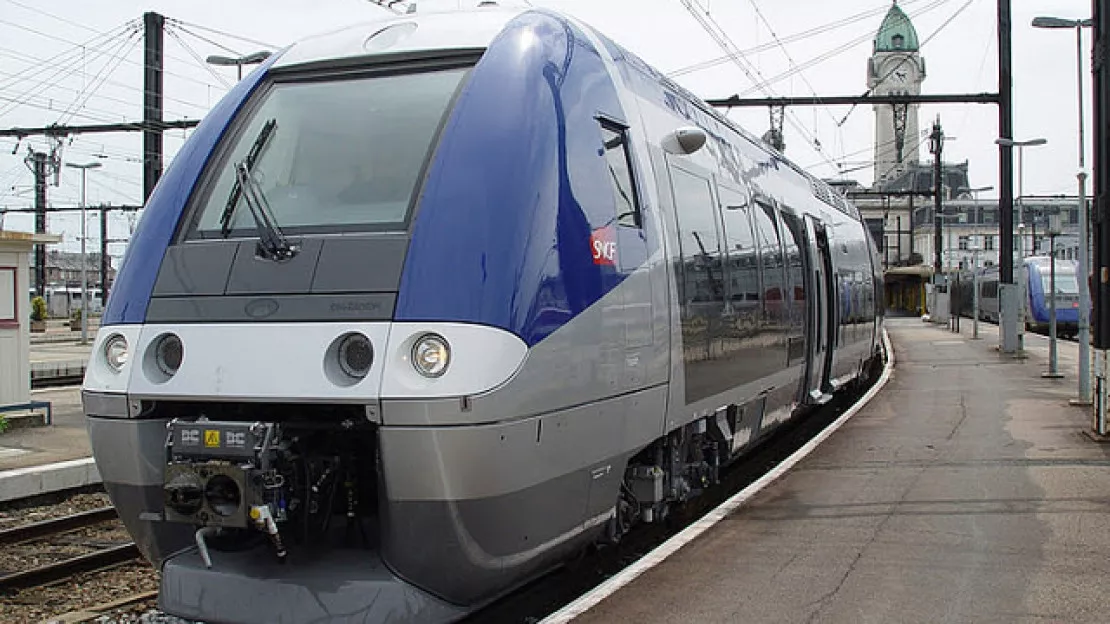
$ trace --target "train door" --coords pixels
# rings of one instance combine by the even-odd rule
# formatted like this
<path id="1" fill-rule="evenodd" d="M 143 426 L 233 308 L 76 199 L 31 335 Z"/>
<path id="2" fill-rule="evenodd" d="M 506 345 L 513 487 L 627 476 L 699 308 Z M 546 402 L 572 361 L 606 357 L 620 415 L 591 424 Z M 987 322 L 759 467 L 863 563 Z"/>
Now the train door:
<path id="1" fill-rule="evenodd" d="M 831 276 L 831 260 L 827 235 L 824 225 L 810 215 L 806 215 L 805 222 L 809 262 L 807 266 L 809 274 L 810 290 L 813 294 L 809 299 L 809 356 L 806 375 L 806 392 L 808 400 L 822 403 L 831 398 L 825 392 L 831 365 L 831 337 L 835 330 L 833 308 L 837 303 Z"/>

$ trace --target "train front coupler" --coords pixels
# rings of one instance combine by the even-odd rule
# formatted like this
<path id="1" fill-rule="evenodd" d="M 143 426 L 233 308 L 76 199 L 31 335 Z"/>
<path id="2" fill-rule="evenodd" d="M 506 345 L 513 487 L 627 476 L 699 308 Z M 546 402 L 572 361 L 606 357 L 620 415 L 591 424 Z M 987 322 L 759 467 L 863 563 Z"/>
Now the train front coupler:
<path id="1" fill-rule="evenodd" d="M 228 532 L 259 531 L 268 537 L 279 560 L 284 561 L 287 553 L 279 526 L 289 518 L 289 500 L 285 473 L 293 468 L 293 458 L 278 423 L 211 421 L 202 418 L 196 421 L 173 419 L 167 425 L 163 520 L 170 522 L 187 523 L 198 527 L 195 536 L 198 548 L 206 566 L 212 567 L 206 539 Z"/>

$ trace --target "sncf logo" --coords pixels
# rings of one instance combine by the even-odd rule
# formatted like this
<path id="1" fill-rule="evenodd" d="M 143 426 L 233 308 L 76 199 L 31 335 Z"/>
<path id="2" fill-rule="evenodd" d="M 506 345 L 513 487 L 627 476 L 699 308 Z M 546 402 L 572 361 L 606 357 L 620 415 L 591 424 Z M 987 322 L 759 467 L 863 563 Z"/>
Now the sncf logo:
<path id="1" fill-rule="evenodd" d="M 617 249 L 614 230 L 611 226 L 592 231 L 591 235 L 590 244 L 594 264 L 611 266 L 615 265 Z"/>

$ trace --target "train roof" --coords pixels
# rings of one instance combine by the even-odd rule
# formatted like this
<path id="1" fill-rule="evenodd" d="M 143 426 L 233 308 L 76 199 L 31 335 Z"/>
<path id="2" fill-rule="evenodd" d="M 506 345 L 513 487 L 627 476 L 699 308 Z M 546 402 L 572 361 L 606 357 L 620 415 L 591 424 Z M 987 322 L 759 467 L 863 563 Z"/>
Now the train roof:
<path id="1" fill-rule="evenodd" d="M 470 10 L 424 13 L 419 12 L 362 23 L 307 38 L 292 45 L 274 64 L 275 69 L 375 55 L 398 55 L 455 50 L 484 50 L 505 27 L 507 23 L 522 12 L 521 8 L 493 6 Z"/>
<path id="2" fill-rule="evenodd" d="M 537 10 L 565 17 L 558 12 L 515 4 L 512 0 L 502 0 L 501 5 L 482 1 L 476 8 L 435 11 L 418 10 L 411 13 L 364 22 L 304 39 L 287 48 L 272 66 L 278 70 L 377 56 L 401 57 L 441 52 L 472 51 L 478 53 L 486 50 L 512 19 L 524 12 Z M 649 68 L 653 78 L 681 95 L 708 116 L 774 156 L 776 160 L 807 180 L 815 197 L 827 205 L 856 220 L 861 218 L 857 207 L 823 181 L 804 170 L 697 96 L 653 68 L 637 56 L 594 29 L 595 34 L 643 66 Z"/>

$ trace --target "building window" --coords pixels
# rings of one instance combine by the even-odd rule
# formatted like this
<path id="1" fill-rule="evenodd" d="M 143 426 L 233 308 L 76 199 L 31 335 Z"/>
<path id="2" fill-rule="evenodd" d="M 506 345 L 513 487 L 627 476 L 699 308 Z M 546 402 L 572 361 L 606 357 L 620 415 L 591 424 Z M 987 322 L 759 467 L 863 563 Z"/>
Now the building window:
<path id="1" fill-rule="evenodd" d="M 965 235 L 961 235 L 958 239 L 958 244 L 959 250 L 964 251 L 968 251 L 970 242 L 970 237 Z"/>
<path id="2" fill-rule="evenodd" d="M 0 267 L 0 293 L 4 293 L 0 298 L 0 327 L 7 328 L 15 328 L 19 327 L 18 308 L 17 303 L 20 299 L 17 287 L 16 267 Z M 10 292 L 10 299 L 7 297 Z"/>
<path id="3" fill-rule="evenodd" d="M 994 241 L 995 237 L 992 235 L 985 235 L 983 238 L 984 244 L 983 249 L 986 251 L 994 251 Z"/>

